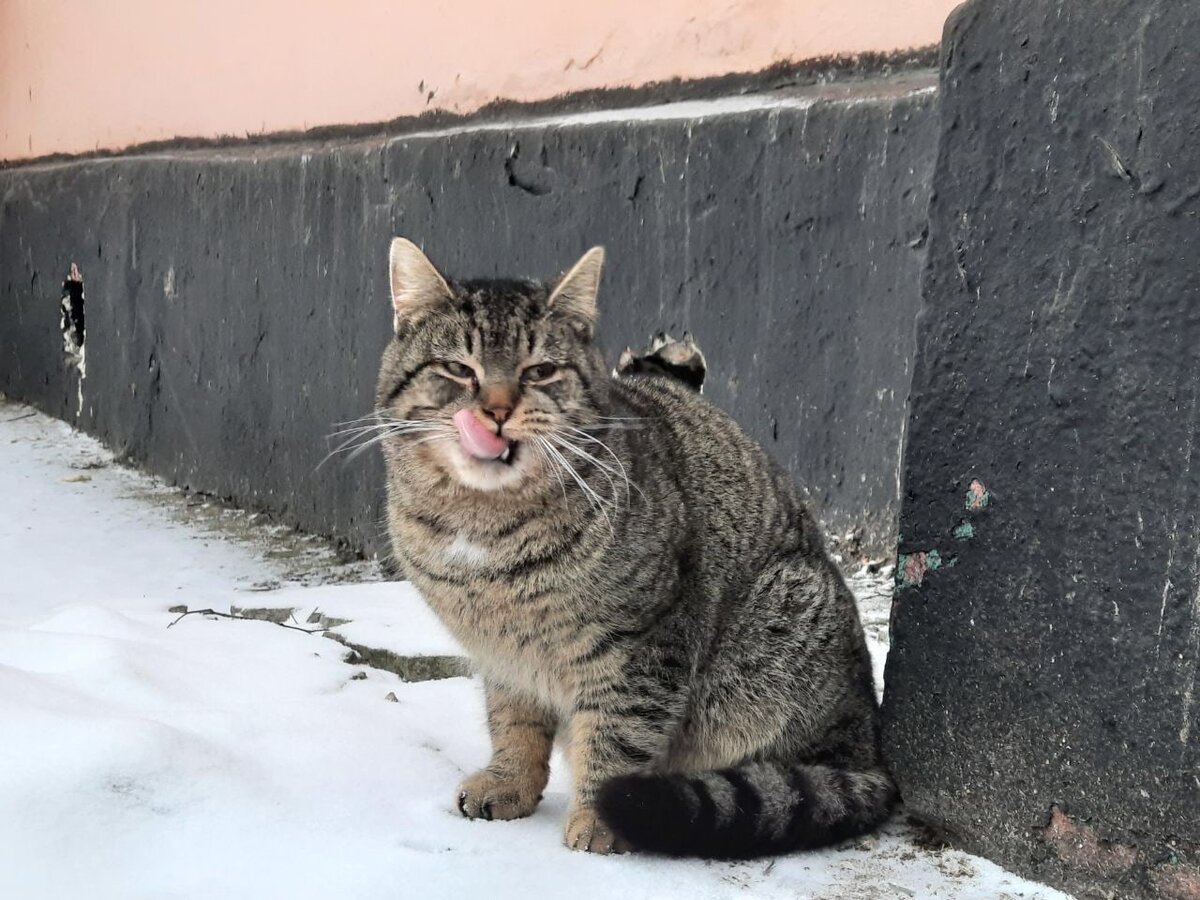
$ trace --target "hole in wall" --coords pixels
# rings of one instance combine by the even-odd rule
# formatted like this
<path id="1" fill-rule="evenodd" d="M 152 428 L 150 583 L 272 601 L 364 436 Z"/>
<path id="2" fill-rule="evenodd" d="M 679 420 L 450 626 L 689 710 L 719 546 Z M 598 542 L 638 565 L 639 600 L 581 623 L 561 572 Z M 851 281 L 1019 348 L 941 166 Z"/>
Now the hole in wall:
<path id="1" fill-rule="evenodd" d="M 85 325 L 83 276 L 76 263 L 72 262 L 69 273 L 63 283 L 60 307 L 60 327 L 63 337 L 63 351 L 67 358 L 82 374 L 84 362 Z"/>

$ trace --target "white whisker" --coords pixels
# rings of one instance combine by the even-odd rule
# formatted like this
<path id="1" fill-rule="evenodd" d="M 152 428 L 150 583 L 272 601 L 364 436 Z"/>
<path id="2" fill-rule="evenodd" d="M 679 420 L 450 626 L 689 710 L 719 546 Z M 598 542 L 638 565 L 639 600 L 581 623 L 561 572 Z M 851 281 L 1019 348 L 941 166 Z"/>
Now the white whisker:
<path id="1" fill-rule="evenodd" d="M 628 424 L 616 423 L 597 423 L 593 424 L 586 424 L 578 426 L 579 430 L 604 432 L 613 431 L 630 431 L 639 430 L 644 426 L 639 423 Z"/>
<path id="2" fill-rule="evenodd" d="M 536 439 L 544 448 L 573 479 L 583 492 L 591 505 L 595 509 L 604 517 L 611 531 L 612 523 L 605 508 L 605 503 L 569 462 L 546 438 L 539 436 Z"/>
<path id="3" fill-rule="evenodd" d="M 628 500 L 631 489 L 636 489 L 644 499 L 644 494 L 638 486 L 633 484 L 628 475 L 627 470 L 622 461 L 614 451 L 603 441 L 578 429 L 565 425 L 566 430 L 589 442 L 600 446 L 612 459 L 620 469 L 619 475 L 625 482 Z M 600 466 L 599 460 L 592 459 Z M 619 473 L 613 472 L 614 475 Z"/>
<path id="4" fill-rule="evenodd" d="M 317 466 L 318 470 L 333 457 L 345 453 L 347 462 L 355 459 L 370 448 L 394 437 L 425 434 L 445 435 L 452 430 L 447 424 L 435 421 L 401 419 L 377 412 L 342 425 L 346 426 L 332 433 L 327 437 L 338 442 Z M 351 424 L 355 422 L 364 424 Z"/>
<path id="5" fill-rule="evenodd" d="M 566 499 L 566 492 L 565 483 L 558 466 L 541 445 L 540 439 L 531 444 L 530 447 L 554 474 L 559 483 L 563 498 Z"/>
<path id="6" fill-rule="evenodd" d="M 342 439 L 332 452 L 336 453 L 348 451 L 360 445 L 368 445 L 393 436 L 427 433 L 439 429 L 431 428 L 416 428 L 392 427 L 383 429 L 358 432 Z"/>
<path id="7" fill-rule="evenodd" d="M 597 467 L 609 482 L 612 493 L 612 500 L 614 507 L 618 505 L 618 488 L 614 477 L 624 482 L 626 489 L 626 503 L 629 499 L 631 488 L 634 487 L 628 478 L 619 459 L 617 461 L 620 470 L 614 468 L 571 442 L 560 435 L 555 435 L 550 438 L 559 446 Z"/>
<path id="8" fill-rule="evenodd" d="M 392 418 L 391 412 L 387 410 L 377 410 L 372 412 L 350 420 L 336 422 L 334 426 L 347 426 L 362 422 L 384 420 L 388 418 Z"/>
<path id="9" fill-rule="evenodd" d="M 617 504 L 617 486 L 612 476 L 621 474 L 602 463 L 594 457 L 559 436 L 550 436 L 550 440 L 559 447 L 566 450 L 597 467 L 609 483 L 614 508 Z"/>
<path id="10" fill-rule="evenodd" d="M 442 433 L 422 438 L 413 442 L 412 445 L 415 446 L 440 441 L 457 440 L 457 434 L 452 432 L 450 433 Z"/>
<path id="11" fill-rule="evenodd" d="M 428 426 L 420 423 L 399 423 L 393 422 L 359 426 L 355 428 L 350 428 L 330 433 L 327 437 L 334 438 L 349 436 L 351 440 L 355 436 L 365 435 L 381 431 L 392 431 L 398 433 L 412 431 L 428 430 Z"/>

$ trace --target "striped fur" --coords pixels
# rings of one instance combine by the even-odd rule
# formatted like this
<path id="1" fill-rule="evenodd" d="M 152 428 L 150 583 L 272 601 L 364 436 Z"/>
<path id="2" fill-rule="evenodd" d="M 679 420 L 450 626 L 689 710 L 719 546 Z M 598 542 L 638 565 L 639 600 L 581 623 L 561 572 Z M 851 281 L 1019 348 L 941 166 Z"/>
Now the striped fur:
<path id="1" fill-rule="evenodd" d="M 471 818 L 514 818 L 532 813 L 546 784 L 551 744 L 563 743 L 574 785 L 565 834 L 567 846 L 601 852 L 634 849 L 738 858 L 826 844 L 869 830 L 887 817 L 896 796 L 882 765 L 871 667 L 852 596 L 824 548 L 822 537 L 787 476 L 727 417 L 680 380 L 655 372 L 610 378 L 592 338 L 597 258 L 553 285 L 524 281 L 447 281 L 419 262 L 392 267 L 397 333 L 384 355 L 377 389 L 388 490 L 388 522 L 395 556 L 427 601 L 467 649 L 484 680 L 493 759 L 458 788 L 456 806 Z M 511 464 L 472 462 L 459 448 L 450 418 L 499 392 L 514 402 L 500 433 L 516 443 Z M 558 367 L 549 379 L 529 380 L 543 362 Z"/>
<path id="2" fill-rule="evenodd" d="M 877 770 L 860 772 L 826 766 L 774 761 L 749 762 L 735 768 L 698 774 L 630 774 L 611 779 L 602 786 L 596 803 L 602 817 L 636 849 L 678 856 L 693 855 L 728 859 L 745 858 L 819 847 L 873 830 L 897 799 L 894 785 L 886 773 Z"/>

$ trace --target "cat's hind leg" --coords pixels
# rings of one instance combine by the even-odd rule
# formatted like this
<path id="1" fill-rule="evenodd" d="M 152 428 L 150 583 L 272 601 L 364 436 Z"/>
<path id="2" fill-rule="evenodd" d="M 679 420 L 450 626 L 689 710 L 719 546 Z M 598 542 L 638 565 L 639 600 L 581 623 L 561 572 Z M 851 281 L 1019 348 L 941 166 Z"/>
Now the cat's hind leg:
<path id="1" fill-rule="evenodd" d="M 641 375 L 655 375 L 670 378 L 686 384 L 701 393 L 707 370 L 706 360 L 698 345 L 690 334 L 686 333 L 680 341 L 659 331 L 646 349 L 636 354 L 629 347 L 623 352 L 613 372 L 614 377 Z"/>
<path id="2" fill-rule="evenodd" d="M 608 780 L 625 774 L 653 769 L 666 758 L 672 737 L 676 732 L 685 708 L 685 694 L 670 687 L 670 679 L 662 676 L 667 659 L 660 649 L 650 644 L 628 662 L 621 676 L 606 689 L 594 689 L 593 700 L 580 704 L 571 718 L 564 746 L 572 772 L 573 794 L 564 833 L 564 842 L 569 848 L 598 853 L 625 852 L 629 844 L 613 831 L 596 808 L 596 796 Z"/>

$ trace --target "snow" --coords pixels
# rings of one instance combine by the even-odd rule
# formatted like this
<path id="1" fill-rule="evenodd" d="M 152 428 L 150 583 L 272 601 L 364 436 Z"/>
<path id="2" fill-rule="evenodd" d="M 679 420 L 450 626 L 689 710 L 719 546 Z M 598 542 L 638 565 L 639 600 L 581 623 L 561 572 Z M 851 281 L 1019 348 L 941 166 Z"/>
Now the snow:
<path id="1" fill-rule="evenodd" d="M 353 621 L 338 628 L 349 639 L 412 655 L 457 653 L 452 640 L 404 583 L 329 583 L 368 570 L 339 568 L 314 549 L 308 571 L 273 558 L 263 547 L 285 536 L 264 527 L 239 537 L 159 483 L 116 465 L 99 444 L 19 405 L 0 404 L 0 723 L 0 896 L 7 898 L 298 898 L 493 897 L 669 897 L 722 898 L 1063 897 L 958 851 L 921 849 L 907 826 L 895 821 L 881 836 L 846 848 L 753 863 L 674 861 L 634 856 L 603 858 L 570 852 L 559 844 L 567 784 L 560 764 L 538 814 L 514 823 L 467 822 L 451 806 L 456 781 L 487 759 L 479 685 L 466 677 L 407 684 L 388 672 L 346 664 L 341 644 L 274 624 L 171 613 L 170 607 L 219 610 L 261 606 L 292 608 L 300 625 L 312 610 Z"/>
<path id="2" fill-rule="evenodd" d="M 349 620 L 329 629 L 351 642 L 389 651 L 401 656 L 463 656 L 463 650 L 408 582 L 378 582 L 372 583 L 315 587 L 290 587 L 234 602 L 233 606 L 263 609 L 292 609 L 294 624 L 305 625 L 316 612 L 331 620 Z"/>

